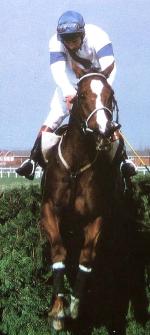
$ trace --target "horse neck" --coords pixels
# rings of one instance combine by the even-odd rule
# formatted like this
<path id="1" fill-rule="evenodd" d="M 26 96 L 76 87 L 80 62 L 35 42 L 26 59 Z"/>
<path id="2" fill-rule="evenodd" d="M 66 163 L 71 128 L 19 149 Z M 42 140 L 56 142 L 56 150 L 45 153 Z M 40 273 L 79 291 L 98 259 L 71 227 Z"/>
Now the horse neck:
<path id="1" fill-rule="evenodd" d="M 75 169 L 86 164 L 87 164 L 93 160 L 96 154 L 95 142 L 91 135 L 85 135 L 78 125 L 74 121 L 71 117 L 70 119 L 68 129 L 64 137 L 62 145 L 62 153 L 64 157 L 64 159 L 68 162 L 69 166 Z"/>

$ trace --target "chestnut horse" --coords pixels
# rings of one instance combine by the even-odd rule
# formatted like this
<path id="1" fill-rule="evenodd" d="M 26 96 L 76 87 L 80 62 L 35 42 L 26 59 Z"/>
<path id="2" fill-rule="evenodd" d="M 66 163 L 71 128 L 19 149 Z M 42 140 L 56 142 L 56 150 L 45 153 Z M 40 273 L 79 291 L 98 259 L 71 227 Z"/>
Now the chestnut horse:
<path id="1" fill-rule="evenodd" d="M 70 301 L 70 316 L 74 319 L 78 317 L 80 299 L 84 289 L 87 279 L 91 272 L 96 253 L 96 245 L 106 218 L 111 214 L 111 206 L 113 202 L 115 188 L 118 183 L 118 175 L 120 177 L 119 163 L 113 164 L 114 158 L 120 144 L 120 140 L 112 119 L 113 91 L 106 78 L 102 73 L 89 73 L 80 78 L 78 85 L 77 94 L 74 99 L 72 111 L 71 111 L 68 125 L 58 144 L 50 150 L 50 155 L 48 164 L 43 177 L 43 197 L 41 209 L 41 222 L 42 226 L 46 232 L 51 246 L 51 255 L 53 274 L 53 284 L 54 296 L 52 308 L 49 314 L 52 319 L 54 329 L 59 330 L 63 329 L 65 315 L 64 296 L 63 286 L 66 262 L 68 256 L 63 237 L 63 230 L 73 233 L 76 239 L 75 232 L 80 231 L 77 238 L 82 235 L 81 249 L 79 255 L 76 279 Z"/>

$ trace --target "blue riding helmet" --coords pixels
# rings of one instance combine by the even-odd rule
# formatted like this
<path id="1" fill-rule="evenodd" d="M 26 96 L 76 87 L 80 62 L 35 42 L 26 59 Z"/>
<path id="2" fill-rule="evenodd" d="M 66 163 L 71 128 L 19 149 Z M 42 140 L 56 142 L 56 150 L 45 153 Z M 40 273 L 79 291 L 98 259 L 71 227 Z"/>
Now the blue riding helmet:
<path id="1" fill-rule="evenodd" d="M 84 36 L 85 31 L 84 29 L 85 23 L 83 18 L 82 15 L 74 11 L 67 11 L 59 18 L 57 28 L 57 34 L 59 39 L 62 40 L 65 38 L 65 35 L 74 34 L 81 34 L 81 36 Z"/>

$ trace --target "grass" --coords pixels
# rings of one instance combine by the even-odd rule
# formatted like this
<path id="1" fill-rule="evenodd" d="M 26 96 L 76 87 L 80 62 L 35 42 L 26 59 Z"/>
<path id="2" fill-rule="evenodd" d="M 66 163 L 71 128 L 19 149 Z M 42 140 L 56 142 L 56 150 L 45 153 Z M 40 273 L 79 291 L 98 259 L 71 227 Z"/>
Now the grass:
<path id="1" fill-rule="evenodd" d="M 25 187 L 29 187 L 31 185 L 36 185 L 40 184 L 41 179 L 40 178 L 36 178 L 32 181 L 29 180 L 23 177 L 17 176 L 17 179 L 16 176 L 13 174 L 12 173 L 9 177 L 6 175 L 5 175 L 1 178 L 0 179 L 0 193 L 1 193 L 6 190 L 10 190 L 14 188 L 19 188 L 23 186 Z"/>

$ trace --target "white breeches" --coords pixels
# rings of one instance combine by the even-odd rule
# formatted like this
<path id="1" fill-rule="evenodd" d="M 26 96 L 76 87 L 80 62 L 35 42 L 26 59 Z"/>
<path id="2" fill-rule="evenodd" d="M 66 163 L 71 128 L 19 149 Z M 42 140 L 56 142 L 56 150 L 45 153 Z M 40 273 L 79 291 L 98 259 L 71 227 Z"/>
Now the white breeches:
<path id="1" fill-rule="evenodd" d="M 69 111 L 67 109 L 65 101 L 61 91 L 59 87 L 58 86 L 55 90 L 55 91 L 50 104 L 50 110 L 46 119 L 44 123 L 43 124 L 49 127 L 54 131 L 59 127 L 65 118 L 69 115 Z"/>

